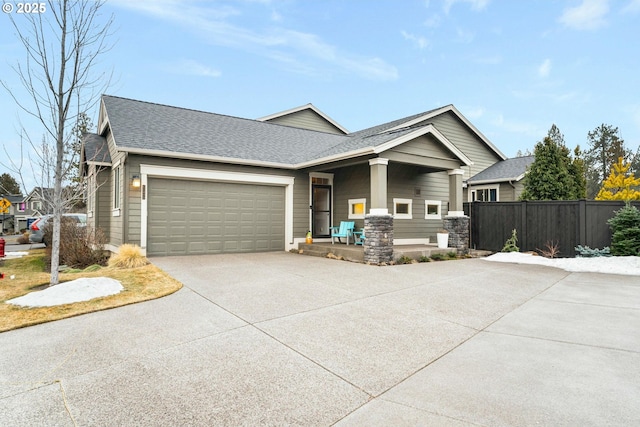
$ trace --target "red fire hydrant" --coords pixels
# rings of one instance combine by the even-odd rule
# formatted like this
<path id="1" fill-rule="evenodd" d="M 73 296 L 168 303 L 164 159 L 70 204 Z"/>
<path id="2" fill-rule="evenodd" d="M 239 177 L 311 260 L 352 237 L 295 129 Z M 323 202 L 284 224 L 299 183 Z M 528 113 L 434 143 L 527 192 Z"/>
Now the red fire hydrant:
<path id="1" fill-rule="evenodd" d="M 0 258 L 4 258 L 5 256 L 5 241 L 4 239 L 0 237 Z"/>

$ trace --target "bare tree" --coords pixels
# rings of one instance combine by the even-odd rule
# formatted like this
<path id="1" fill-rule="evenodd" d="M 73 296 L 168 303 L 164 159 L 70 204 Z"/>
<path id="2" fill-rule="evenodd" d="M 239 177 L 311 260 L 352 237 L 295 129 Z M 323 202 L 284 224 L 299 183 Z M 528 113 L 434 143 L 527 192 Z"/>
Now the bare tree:
<path id="1" fill-rule="evenodd" d="M 53 148 L 37 152 L 42 154 L 42 165 L 47 164 L 53 155 L 53 226 L 50 286 L 58 284 L 60 226 L 62 214 L 71 196 L 64 188 L 69 181 L 71 169 L 75 163 L 73 159 L 74 130 L 80 114 L 90 110 L 108 83 L 108 79 L 104 73 L 94 73 L 98 58 L 109 49 L 107 42 L 113 17 L 103 19 L 100 12 L 105 0 L 50 0 L 35 13 L 9 16 L 26 54 L 26 60 L 14 67 L 27 94 L 24 101 L 3 80 L 2 85 L 8 90 L 16 103 L 23 111 L 37 119 L 44 129 L 43 145 Z"/>

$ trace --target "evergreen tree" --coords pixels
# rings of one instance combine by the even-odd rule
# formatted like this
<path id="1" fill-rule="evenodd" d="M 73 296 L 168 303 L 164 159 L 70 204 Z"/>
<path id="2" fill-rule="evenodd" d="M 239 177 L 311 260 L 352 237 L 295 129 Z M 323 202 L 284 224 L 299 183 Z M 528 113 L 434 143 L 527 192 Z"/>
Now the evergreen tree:
<path id="1" fill-rule="evenodd" d="M 18 183 L 12 176 L 7 173 L 3 173 L 0 177 L 0 194 L 4 195 L 13 194 L 21 194 L 20 187 Z"/>
<path id="2" fill-rule="evenodd" d="M 612 166 L 610 174 L 604 182 L 595 200 L 621 200 L 625 201 L 636 200 L 640 200 L 640 191 L 633 187 L 640 187 L 640 178 L 635 178 L 633 173 L 629 172 L 630 164 L 626 164 L 621 156 L 619 157 L 618 162 Z"/>
<path id="3" fill-rule="evenodd" d="M 571 200 L 584 198 L 584 165 L 580 157 L 579 147 L 574 151 L 575 158 L 571 158 L 570 151 L 564 144 L 564 137 L 556 125 L 554 124 L 542 142 L 538 142 L 534 149 L 535 160 L 531 165 L 524 180 L 524 190 L 520 198 L 524 200 Z"/>
<path id="4" fill-rule="evenodd" d="M 636 256 L 640 255 L 640 212 L 636 207 L 630 206 L 628 202 L 625 207 L 616 212 L 616 216 L 607 221 L 612 231 L 612 237 L 611 254 L 618 256 Z"/>
<path id="5" fill-rule="evenodd" d="M 597 194 L 609 172 L 610 168 L 614 165 L 619 157 L 623 157 L 625 161 L 629 160 L 631 154 L 624 144 L 624 140 L 619 137 L 618 132 L 618 128 L 606 124 L 602 124 L 591 132 L 588 132 L 588 142 L 590 147 L 587 151 L 585 157 L 585 164 L 587 171 L 587 198 L 594 198 Z"/>

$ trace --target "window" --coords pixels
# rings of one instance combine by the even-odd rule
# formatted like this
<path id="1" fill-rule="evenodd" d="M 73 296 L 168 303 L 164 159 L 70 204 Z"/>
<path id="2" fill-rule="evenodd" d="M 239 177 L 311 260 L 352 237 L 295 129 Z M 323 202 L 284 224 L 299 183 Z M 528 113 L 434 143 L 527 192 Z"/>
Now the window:
<path id="1" fill-rule="evenodd" d="M 365 218 L 366 208 L 366 199 L 348 199 L 349 207 L 349 212 L 348 219 L 361 219 Z"/>
<path id="2" fill-rule="evenodd" d="M 113 191 L 113 212 L 114 216 L 118 216 L 121 203 L 120 187 L 121 187 L 120 183 L 121 179 L 121 166 L 117 165 L 113 170 L 113 180 L 114 184 Z"/>
<path id="3" fill-rule="evenodd" d="M 407 199 L 393 198 L 394 208 L 394 219 L 412 219 L 412 199 Z"/>
<path id="4" fill-rule="evenodd" d="M 437 200 L 425 200 L 425 219 L 441 219 L 441 201 Z"/>
<path id="5" fill-rule="evenodd" d="M 18 207 L 18 211 L 20 212 L 24 212 L 26 209 L 26 202 L 19 202 Z"/>
<path id="6" fill-rule="evenodd" d="M 498 201 L 498 187 L 497 186 L 493 187 L 480 188 L 472 189 L 471 194 L 471 201 Z"/>
<path id="7" fill-rule="evenodd" d="M 42 209 L 42 205 L 41 201 L 32 201 L 31 205 L 31 209 L 34 210 L 40 210 Z"/>

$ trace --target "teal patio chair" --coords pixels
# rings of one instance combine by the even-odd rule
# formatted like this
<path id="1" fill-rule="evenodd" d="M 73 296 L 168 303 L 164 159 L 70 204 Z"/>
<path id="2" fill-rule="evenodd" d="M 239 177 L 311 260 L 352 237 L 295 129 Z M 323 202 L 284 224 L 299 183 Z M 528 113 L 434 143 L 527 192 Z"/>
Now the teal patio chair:
<path id="1" fill-rule="evenodd" d="M 337 238 L 341 244 L 341 238 L 346 238 L 346 244 L 349 245 L 349 239 L 353 239 L 353 234 L 355 225 L 355 221 L 341 221 L 339 228 L 335 226 L 331 227 L 331 236 L 332 244 L 334 244 L 334 239 Z"/>

